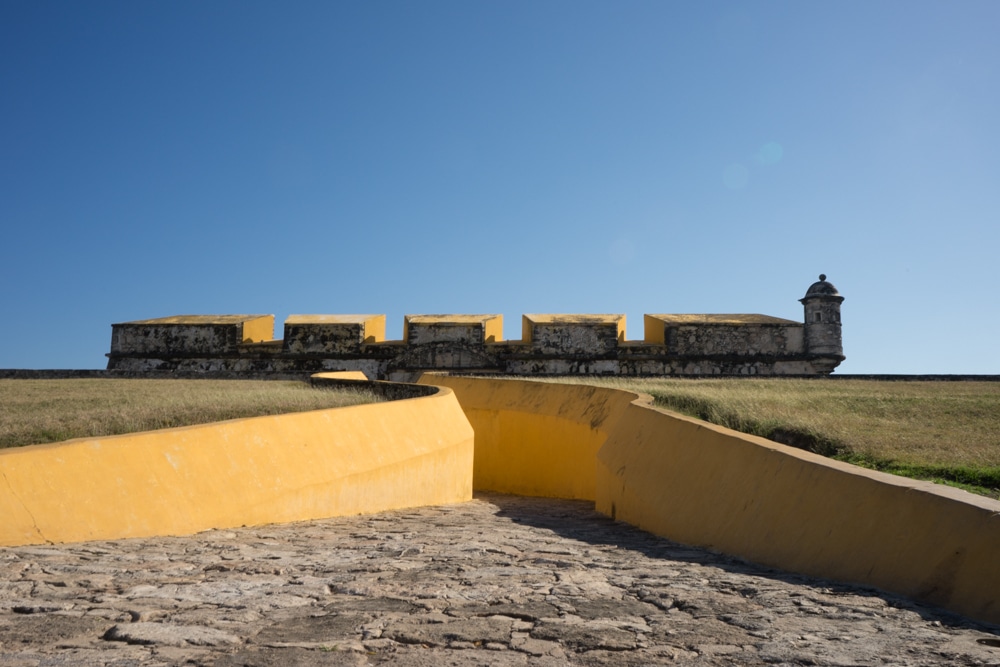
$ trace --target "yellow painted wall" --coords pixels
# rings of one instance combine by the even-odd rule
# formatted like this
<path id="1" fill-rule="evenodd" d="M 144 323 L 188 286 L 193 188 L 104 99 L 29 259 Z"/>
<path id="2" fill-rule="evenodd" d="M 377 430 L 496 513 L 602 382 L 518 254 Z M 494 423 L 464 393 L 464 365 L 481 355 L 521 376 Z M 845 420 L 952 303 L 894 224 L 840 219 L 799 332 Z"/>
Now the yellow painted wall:
<path id="1" fill-rule="evenodd" d="M 336 380 L 357 381 L 361 383 L 368 383 L 368 377 L 361 371 L 328 371 L 312 374 L 311 377 L 314 381 L 318 379 L 321 380 L 325 379 Z"/>
<path id="2" fill-rule="evenodd" d="M 875 586 L 995 624 L 1000 621 L 1000 502 L 946 487 L 869 471 L 652 407 L 648 396 L 623 391 L 521 381 L 424 376 L 420 381 L 453 387 L 476 430 L 475 488 L 566 497 L 591 497 L 577 490 L 592 482 L 579 457 L 595 452 L 594 496 L 599 511 L 670 539 L 717 550 L 789 571 Z M 578 474 L 578 487 L 567 478 Z"/>
<path id="3" fill-rule="evenodd" d="M 267 315 L 249 319 L 243 322 L 243 343 L 261 342 L 273 340 L 274 332 L 274 315 Z"/>
<path id="4" fill-rule="evenodd" d="M 0 450 L 0 546 L 190 533 L 206 529 L 302 520 L 423 505 L 460 502 L 472 498 L 473 433 L 453 394 L 447 390 L 425 397 L 301 413 L 254 418 L 120 436 Z"/>
<path id="5" fill-rule="evenodd" d="M 474 488 L 529 495 L 592 499 L 599 511 L 671 539 L 718 550 L 789 571 L 876 586 L 989 622 L 1000 623 L 1000 503 L 949 488 L 868 471 L 654 408 L 648 396 L 601 387 L 425 375 L 421 383 L 451 387 L 431 396 L 405 400 L 0 451 L 0 546 L 196 532 L 205 529 L 290 521 L 468 500 Z"/>
<path id="6" fill-rule="evenodd" d="M 523 495 L 595 500 L 596 454 L 608 437 L 608 426 L 616 421 L 634 396 L 625 392 L 585 385 L 555 385 L 523 380 L 487 380 L 426 374 L 420 380 L 420 384 L 440 384 L 454 390 L 476 434 L 476 447 L 473 484 L 475 489 Z"/>

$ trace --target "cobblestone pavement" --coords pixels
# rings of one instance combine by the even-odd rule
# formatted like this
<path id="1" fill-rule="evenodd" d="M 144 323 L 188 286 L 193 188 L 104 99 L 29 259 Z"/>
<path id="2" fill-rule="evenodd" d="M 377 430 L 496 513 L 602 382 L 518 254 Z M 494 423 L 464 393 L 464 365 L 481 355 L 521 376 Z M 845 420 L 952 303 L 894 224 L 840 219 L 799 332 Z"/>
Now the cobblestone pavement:
<path id="1" fill-rule="evenodd" d="M 598 515 L 588 503 L 481 494 L 471 503 L 284 525 L 208 532 L 189 537 L 140 539 L 0 549 L 0 665 L 282 665 L 458 665 L 849 665 L 1000 665 L 1000 635 L 992 628 L 878 592 L 782 573 L 660 539 Z"/>

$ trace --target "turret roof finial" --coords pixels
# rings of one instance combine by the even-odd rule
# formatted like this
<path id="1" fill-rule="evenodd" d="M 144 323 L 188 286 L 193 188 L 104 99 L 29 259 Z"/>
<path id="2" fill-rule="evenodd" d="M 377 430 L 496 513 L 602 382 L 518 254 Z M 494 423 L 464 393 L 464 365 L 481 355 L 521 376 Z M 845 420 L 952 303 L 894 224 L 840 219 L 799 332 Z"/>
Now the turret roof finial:
<path id="1" fill-rule="evenodd" d="M 819 274 L 819 281 L 812 284 L 806 292 L 805 298 L 816 297 L 836 297 L 842 299 L 839 294 L 835 286 L 828 282 L 826 274 Z"/>

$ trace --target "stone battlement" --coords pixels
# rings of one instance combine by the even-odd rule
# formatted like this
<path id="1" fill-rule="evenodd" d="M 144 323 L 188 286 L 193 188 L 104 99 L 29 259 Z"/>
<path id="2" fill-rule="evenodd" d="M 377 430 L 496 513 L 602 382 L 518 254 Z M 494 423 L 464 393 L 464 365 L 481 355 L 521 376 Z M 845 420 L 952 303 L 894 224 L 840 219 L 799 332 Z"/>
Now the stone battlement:
<path id="1" fill-rule="evenodd" d="M 284 338 L 273 340 L 274 315 L 186 315 L 113 324 L 108 369 L 138 372 L 151 371 L 311 372 L 341 370 L 363 371 L 370 379 L 410 379 L 425 371 L 535 375 L 812 375 L 829 373 L 844 359 L 840 333 L 840 303 L 844 300 L 822 275 L 801 300 L 805 307 L 804 323 L 760 314 L 645 314 L 642 341 L 625 341 L 625 316 L 621 314 L 523 314 L 521 340 L 504 341 L 502 314 L 426 314 L 405 316 L 402 341 L 385 341 L 385 316 L 377 314 L 343 315 L 291 315 L 284 323 Z"/>

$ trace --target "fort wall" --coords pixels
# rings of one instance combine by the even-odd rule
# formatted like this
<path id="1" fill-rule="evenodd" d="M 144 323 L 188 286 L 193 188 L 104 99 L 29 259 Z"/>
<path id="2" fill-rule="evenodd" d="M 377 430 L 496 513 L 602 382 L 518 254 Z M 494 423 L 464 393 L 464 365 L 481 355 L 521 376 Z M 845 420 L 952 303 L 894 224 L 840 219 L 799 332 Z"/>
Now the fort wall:
<path id="1" fill-rule="evenodd" d="M 626 340 L 624 314 L 523 314 L 521 340 L 503 341 L 503 317 L 496 314 L 406 315 L 402 341 L 386 341 L 384 315 L 292 315 L 284 322 L 284 339 L 272 340 L 274 318 L 270 315 L 178 316 L 113 324 L 108 369 L 118 371 L 285 373 L 294 372 L 361 371 L 370 379 L 413 380 L 425 371 L 534 376 L 581 375 L 828 375 L 844 358 L 841 340 L 840 304 L 844 299 L 822 275 L 801 300 L 806 311 L 803 322 L 756 314 L 645 314 L 643 341 Z"/>

